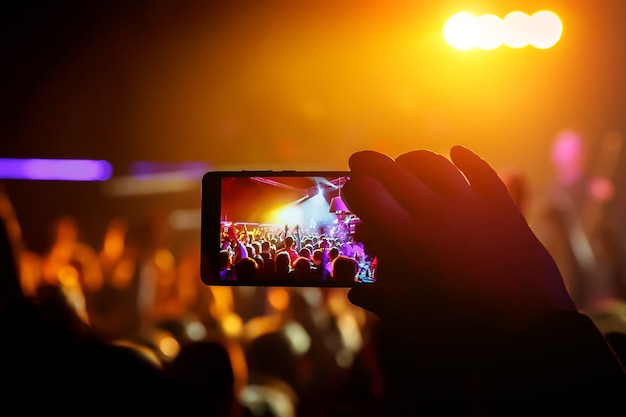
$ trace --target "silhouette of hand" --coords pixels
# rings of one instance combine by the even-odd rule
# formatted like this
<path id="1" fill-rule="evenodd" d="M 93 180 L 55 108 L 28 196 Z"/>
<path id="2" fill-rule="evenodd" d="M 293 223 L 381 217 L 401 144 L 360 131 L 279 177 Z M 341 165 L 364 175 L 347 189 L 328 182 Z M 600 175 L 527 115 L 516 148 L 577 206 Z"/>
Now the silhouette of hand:
<path id="1" fill-rule="evenodd" d="M 417 150 L 402 155 L 395 160 L 374 151 L 359 151 L 350 157 L 351 179 L 344 187 L 344 196 L 350 208 L 361 220 L 360 239 L 378 255 L 378 278 L 374 285 L 359 285 L 351 289 L 348 295 L 351 302 L 369 310 L 381 317 L 408 326 L 436 343 L 484 346 L 506 335 L 511 335 L 552 314 L 576 308 L 566 289 L 555 262 L 531 230 L 497 173 L 483 160 L 466 148 L 456 145 L 450 152 L 451 160 L 428 150 Z"/>
<path id="2" fill-rule="evenodd" d="M 228 229 L 227 233 L 230 240 L 233 241 L 237 242 L 239 240 L 238 236 L 238 232 L 237 228 L 236 228 L 233 223 Z"/>

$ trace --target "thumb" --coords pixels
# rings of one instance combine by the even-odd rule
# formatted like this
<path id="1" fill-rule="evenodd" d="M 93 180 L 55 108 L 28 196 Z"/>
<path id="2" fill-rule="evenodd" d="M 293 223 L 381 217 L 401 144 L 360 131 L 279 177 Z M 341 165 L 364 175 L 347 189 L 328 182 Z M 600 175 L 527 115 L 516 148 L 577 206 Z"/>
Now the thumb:
<path id="1" fill-rule="evenodd" d="M 412 315 L 411 310 L 415 307 L 415 302 L 407 291 L 405 287 L 386 284 L 377 283 L 375 284 L 364 284 L 355 286 L 350 289 L 347 295 L 350 302 L 355 305 L 363 308 L 377 315 L 382 319 L 387 320 L 401 324 L 405 324 L 408 317 Z"/>

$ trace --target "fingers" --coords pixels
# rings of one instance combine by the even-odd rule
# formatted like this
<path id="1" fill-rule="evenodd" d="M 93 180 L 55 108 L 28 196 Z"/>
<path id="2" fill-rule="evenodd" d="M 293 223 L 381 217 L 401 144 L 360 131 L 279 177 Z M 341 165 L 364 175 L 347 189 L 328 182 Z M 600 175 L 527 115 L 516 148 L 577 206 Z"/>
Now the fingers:
<path id="1" fill-rule="evenodd" d="M 485 161 L 473 152 L 462 146 L 455 146 L 450 150 L 450 155 L 453 162 L 466 176 L 473 191 L 482 197 L 495 202 L 499 202 L 512 200 L 506 186 L 493 168 Z"/>
<path id="2" fill-rule="evenodd" d="M 366 254 L 372 256 L 376 256 L 385 255 L 386 250 L 389 249 L 385 243 L 378 240 L 371 230 L 369 230 L 366 224 L 362 222 L 360 222 L 355 225 L 354 238 L 359 242 L 363 243 L 366 250 Z"/>
<path id="3" fill-rule="evenodd" d="M 404 167 L 430 188 L 440 194 L 447 196 L 451 196 L 461 195 L 471 190 L 466 179 L 456 166 L 452 164 L 450 160 L 439 154 L 426 150 L 418 150 L 406 153 L 397 158 L 396 162 Z"/>
<path id="4" fill-rule="evenodd" d="M 354 153 L 349 162 L 353 174 L 344 189 L 347 203 L 362 220 L 368 235 L 380 245 L 376 248 L 380 252 L 375 285 L 354 286 L 348 294 L 350 301 L 386 319 L 429 331 L 429 336 L 441 339 L 441 329 L 463 329 L 457 342 L 466 344 L 472 337 L 479 343 L 485 331 L 491 334 L 492 324 L 500 332 L 510 332 L 511 328 L 520 329 L 548 312 L 568 307 L 568 296 L 555 263 L 533 233 L 499 176 L 491 166 L 470 150 L 457 145 L 450 150 L 450 160 L 429 151 L 414 151 L 402 155 L 395 160 L 373 151 Z"/>
<path id="5" fill-rule="evenodd" d="M 386 189 L 389 195 L 409 212 L 417 216 L 427 214 L 437 206 L 437 195 L 417 177 L 411 172 L 386 155 L 373 151 L 362 151 L 354 154 L 350 157 L 349 162 L 350 167 L 353 174 L 352 179 L 356 176 L 368 176 L 376 179 L 382 188 Z"/>
<path id="6" fill-rule="evenodd" d="M 407 290 L 407 286 L 387 283 L 383 284 L 377 281 L 376 285 L 365 284 L 353 286 L 349 291 L 347 295 L 350 302 L 355 305 L 366 309 L 384 320 L 412 328 L 419 328 L 422 336 L 428 339 L 435 333 L 441 332 L 444 328 L 449 329 L 453 328 L 458 332 L 458 320 L 454 320 L 450 315 L 447 309 L 443 308 L 434 299 L 430 298 L 419 292 Z"/>
<path id="7" fill-rule="evenodd" d="M 365 174 L 375 178 L 385 187 L 398 203 L 404 206 L 408 211 L 417 215 L 431 213 L 441 205 L 441 197 L 463 196 L 471 190 L 481 197 L 499 203 L 511 200 L 510 193 L 494 169 L 485 161 L 473 152 L 462 146 L 455 146 L 450 150 L 451 161 L 443 156 L 427 150 L 412 151 L 402 155 L 394 160 L 383 154 L 373 151 L 363 151 L 353 154 L 348 162 L 354 174 Z"/>
<path id="8" fill-rule="evenodd" d="M 346 203 L 352 212 L 356 214 L 367 226 L 367 230 L 374 236 L 383 237 L 387 236 L 391 237 L 404 235 L 406 227 L 405 225 L 410 224 L 412 217 L 396 200 L 390 193 L 377 179 L 367 176 L 352 175 L 350 180 L 343 187 L 342 192 Z"/>
<path id="9" fill-rule="evenodd" d="M 367 309 L 383 319 L 398 323 L 405 324 L 410 318 L 411 313 L 407 313 L 413 309 L 409 306 L 415 306 L 415 300 L 412 294 L 406 291 L 406 287 L 403 286 L 399 287 L 377 283 L 374 285 L 365 284 L 352 287 L 347 294 L 350 302 L 357 306 Z"/>

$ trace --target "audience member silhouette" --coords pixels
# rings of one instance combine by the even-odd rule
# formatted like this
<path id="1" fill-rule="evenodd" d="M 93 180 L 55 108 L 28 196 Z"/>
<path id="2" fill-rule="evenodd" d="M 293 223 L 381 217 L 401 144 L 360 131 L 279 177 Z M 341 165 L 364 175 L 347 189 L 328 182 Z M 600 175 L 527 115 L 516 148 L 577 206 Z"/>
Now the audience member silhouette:
<path id="1" fill-rule="evenodd" d="M 102 247 L 99 253 L 99 264 L 103 273 L 103 285 L 97 290 L 86 288 L 84 292 L 91 325 L 95 332 L 103 339 L 107 341 L 128 340 L 145 343 L 140 336 L 142 322 L 141 313 L 138 302 L 141 272 L 143 265 L 150 256 L 144 248 L 151 247 L 151 234 L 148 225 L 143 223 L 129 224 L 125 219 L 115 218 L 108 223 Z"/>
<path id="2" fill-rule="evenodd" d="M 319 248 L 314 250 L 312 256 L 311 277 L 314 282 L 327 282 L 330 278 L 330 273 L 326 267 L 327 259 L 328 259 L 327 252 Z"/>
<path id="3" fill-rule="evenodd" d="M 271 252 L 271 243 L 267 240 L 262 240 L 261 243 L 261 250 L 259 255 L 263 261 L 262 265 L 261 276 L 265 279 L 269 279 L 273 278 L 275 271 L 275 261 L 273 256 Z"/>
<path id="4" fill-rule="evenodd" d="M 86 309 L 85 291 L 97 291 L 102 287 L 103 281 L 102 272 L 98 262 L 98 256 L 97 251 L 81 239 L 78 222 L 73 216 L 65 215 L 56 219 L 51 227 L 52 237 L 49 248 L 42 257 L 42 281 L 47 284 L 59 286 L 65 294 L 68 301 L 84 321 L 88 323 L 89 319 Z"/>
<path id="5" fill-rule="evenodd" d="M 277 282 L 284 281 L 289 281 L 289 273 L 291 270 L 291 261 L 288 252 L 277 252 L 275 258 L 275 265 L 276 273 L 275 278 Z"/>
<path id="6" fill-rule="evenodd" d="M 285 333 L 279 330 L 273 330 L 253 338 L 245 347 L 246 360 L 249 370 L 249 383 L 247 388 L 249 392 L 259 392 L 256 396 L 263 401 L 244 403 L 247 407 L 257 411 L 252 414 L 257 415 L 280 417 L 285 416 L 296 417 L 300 399 L 298 394 L 303 383 L 300 369 L 302 365 L 301 358 L 297 355 Z"/>
<path id="7" fill-rule="evenodd" d="M 75 309 L 68 303 L 61 287 L 53 284 L 42 285 L 35 296 L 30 298 L 25 297 L 19 284 L 15 250 L 6 228 L 7 222 L 3 217 L 0 226 L 0 324 L 6 341 L 0 345 L 0 369 L 3 380 L 3 407 L 8 410 L 22 410 L 26 412 L 59 412 L 74 414 L 77 408 L 96 409 L 100 412 L 118 412 L 122 410 L 133 413 L 195 410 L 202 407 L 209 410 L 196 394 L 168 378 L 156 365 L 140 355 L 133 349 L 103 342 L 77 314 Z"/>
<path id="8" fill-rule="evenodd" d="M 234 417 L 243 415 L 243 409 L 236 396 L 235 389 L 235 376 L 228 350 L 221 341 L 202 341 L 192 342 L 184 346 L 171 363 L 165 365 L 165 372 L 171 379 L 199 395 L 207 410 L 212 411 L 208 414 L 218 417 Z"/>
<path id="9" fill-rule="evenodd" d="M 349 286 L 355 282 L 356 276 L 359 269 L 359 265 L 355 259 L 351 257 L 343 255 L 339 255 L 332 261 L 332 270 L 333 280 L 339 283 Z"/>
<path id="10" fill-rule="evenodd" d="M 237 278 L 238 281 L 244 283 L 253 283 L 257 281 L 260 276 L 260 269 L 258 263 L 251 257 L 247 257 L 242 259 L 234 266 Z"/>
<path id="11" fill-rule="evenodd" d="M 229 250 L 220 250 L 219 256 L 220 276 L 220 281 L 228 281 L 236 279 L 233 268 L 233 256 Z"/>
<path id="12" fill-rule="evenodd" d="M 563 131 L 556 136 L 551 147 L 550 161 L 554 170 L 553 182 L 537 205 L 532 221 L 533 229 L 557 263 L 569 291 L 578 308 L 587 311 L 604 309 L 606 303 L 626 297 L 626 265 L 624 255 L 626 248 L 619 226 L 623 217 L 618 198 L 621 194 L 616 187 L 617 162 L 623 153 L 623 139 L 610 136 L 603 139 L 593 159 L 591 153 L 581 135 L 574 131 Z"/>
<path id="13" fill-rule="evenodd" d="M 311 263 L 308 258 L 303 256 L 299 256 L 293 263 L 291 271 L 289 273 L 289 280 L 294 283 L 304 283 L 311 282 Z"/>
<path id="14" fill-rule="evenodd" d="M 276 250 L 275 258 L 278 253 L 287 252 L 290 258 L 290 262 L 292 263 L 296 260 L 299 255 L 298 251 L 295 247 L 296 245 L 296 241 L 293 236 L 289 235 L 284 238 L 283 247 Z"/>
<path id="15" fill-rule="evenodd" d="M 338 247 L 334 246 L 330 246 L 327 251 L 328 259 L 327 264 L 326 262 L 325 266 L 330 275 L 333 280 L 334 278 L 332 274 L 332 269 L 333 261 L 340 255 L 340 251 Z"/>
<path id="16" fill-rule="evenodd" d="M 298 253 L 300 257 L 304 257 L 305 258 L 309 261 L 311 261 L 312 256 L 312 252 L 309 246 L 303 246 L 299 251 Z"/>

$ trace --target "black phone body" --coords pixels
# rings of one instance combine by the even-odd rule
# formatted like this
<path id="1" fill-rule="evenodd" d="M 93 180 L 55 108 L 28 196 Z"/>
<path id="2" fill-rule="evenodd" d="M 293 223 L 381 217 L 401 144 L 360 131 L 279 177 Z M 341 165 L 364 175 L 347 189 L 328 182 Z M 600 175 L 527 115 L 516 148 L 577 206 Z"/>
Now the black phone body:
<path id="1" fill-rule="evenodd" d="M 356 232 L 360 219 L 349 211 L 341 196 L 341 188 L 349 179 L 350 171 L 210 171 L 203 175 L 201 194 L 201 279 L 207 285 L 246 286 L 348 287 L 375 282 L 377 260 L 357 238 Z"/>

